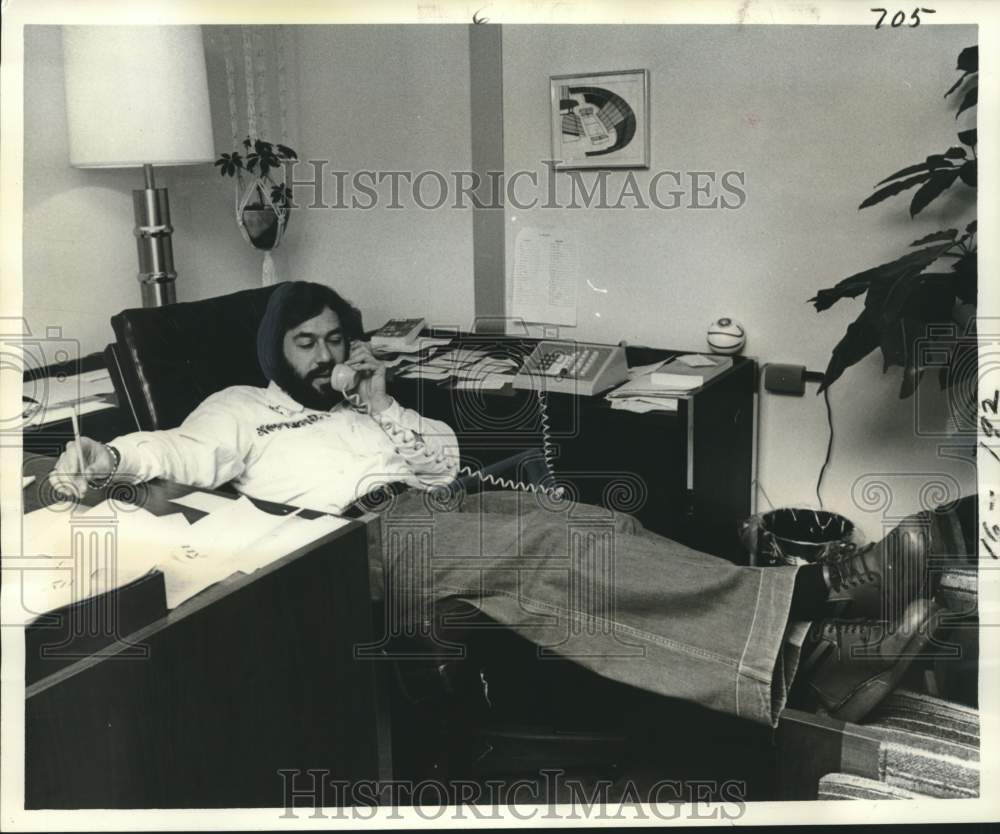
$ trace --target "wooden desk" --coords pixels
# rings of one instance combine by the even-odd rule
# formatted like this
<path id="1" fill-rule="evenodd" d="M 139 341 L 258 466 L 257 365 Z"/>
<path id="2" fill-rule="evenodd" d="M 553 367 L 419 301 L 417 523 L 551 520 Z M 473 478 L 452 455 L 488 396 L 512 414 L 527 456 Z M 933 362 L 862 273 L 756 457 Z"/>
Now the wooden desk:
<path id="1" fill-rule="evenodd" d="M 700 550 L 746 565 L 749 558 L 738 537 L 738 523 L 750 516 L 754 454 L 753 431 L 757 366 L 754 360 L 736 356 L 733 367 L 715 377 L 689 397 L 680 400 L 677 412 L 636 413 L 612 409 L 602 394 L 592 397 L 550 393 L 546 396 L 551 436 L 556 450 L 555 471 L 560 480 L 571 483 L 579 500 L 636 514 L 645 527 Z M 457 390 L 429 381 L 400 377 L 392 383 L 392 394 L 403 404 L 426 416 L 446 421 L 458 434 L 464 463 L 476 468 L 542 444 L 536 393 L 518 390 L 484 391 Z M 533 348 L 535 340 L 463 335 L 451 347 L 483 346 L 502 356 L 523 356 Z M 678 351 L 629 346 L 626 357 L 631 368 L 678 355 Z"/>
<path id="2" fill-rule="evenodd" d="M 303 772 L 294 787 L 310 787 L 306 769 L 325 771 L 316 778 L 331 780 L 386 779 L 390 774 L 389 734 L 380 685 L 383 663 L 355 659 L 354 646 L 372 642 L 366 536 L 363 524 L 353 522 L 249 575 L 237 574 L 213 586 L 96 655 L 78 660 L 26 687 L 25 807 L 31 808 L 283 807 L 285 799 L 284 769 Z M 191 489 L 155 481 L 139 492 L 145 508 L 157 514 L 181 508 L 168 502 Z M 52 460 L 35 458 L 26 462 L 26 474 L 44 475 Z M 84 503 L 97 504 L 105 496 L 90 490 Z M 135 657 L 133 646 L 146 646 L 148 657 Z M 26 491 L 35 503 L 41 493 L 30 486 Z M 339 796 L 329 793 L 326 802 L 336 804 Z"/>

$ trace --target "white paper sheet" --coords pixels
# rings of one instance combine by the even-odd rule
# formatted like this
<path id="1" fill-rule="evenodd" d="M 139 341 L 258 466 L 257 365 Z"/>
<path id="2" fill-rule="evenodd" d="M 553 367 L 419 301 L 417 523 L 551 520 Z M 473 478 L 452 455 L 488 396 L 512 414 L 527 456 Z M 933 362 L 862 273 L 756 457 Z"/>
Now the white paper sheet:
<path id="1" fill-rule="evenodd" d="M 676 357 L 676 361 L 690 367 L 694 368 L 703 367 L 715 367 L 718 363 L 711 358 L 700 354 L 689 354 Z"/>
<path id="2" fill-rule="evenodd" d="M 499 390 L 505 385 L 513 380 L 513 376 L 508 374 L 495 374 L 491 373 L 484 376 L 468 379 L 463 379 L 457 380 L 454 384 L 454 388 L 460 390 Z"/>
<path id="3" fill-rule="evenodd" d="M 678 400 L 674 398 L 645 399 L 641 398 L 620 398 L 610 400 L 612 409 L 625 410 L 637 413 L 647 413 L 651 411 L 661 411 L 676 412 L 678 408 Z"/>
<path id="4" fill-rule="evenodd" d="M 80 416 L 101 410 L 114 408 L 113 404 L 98 396 L 74 404 L 51 405 L 38 406 L 25 402 L 25 412 L 30 415 L 24 424 L 28 427 L 33 427 L 45 423 L 49 423 L 69 419 L 74 410 Z"/>
<path id="5" fill-rule="evenodd" d="M 451 376 L 452 372 L 449 368 L 442 368 L 417 365 L 409 369 L 400 375 L 410 378 L 433 380 L 442 380 Z"/>
<path id="6" fill-rule="evenodd" d="M 630 378 L 634 378 L 651 373 L 670 361 L 668 358 L 663 360 L 646 365 L 633 367 L 628 368 L 628 374 Z"/>
<path id="7" fill-rule="evenodd" d="M 409 354 L 416 353 L 430 348 L 449 344 L 452 340 L 452 337 L 420 337 L 415 341 L 408 345 L 381 350 L 372 349 L 375 356 L 387 355 L 399 353 Z"/>
<path id="8" fill-rule="evenodd" d="M 216 510 L 225 508 L 235 500 L 235 499 L 211 493 L 195 491 L 178 498 L 174 498 L 170 499 L 171 503 L 177 504 L 204 512 L 211 513 Z"/>
<path id="9" fill-rule="evenodd" d="M 250 573 L 349 522 L 332 515 L 309 519 L 263 512 L 245 497 L 230 500 L 214 495 L 185 502 L 187 506 L 213 507 L 208 515 L 191 525 L 180 512 L 158 517 L 140 507 L 125 507 L 105 502 L 83 512 L 45 508 L 24 515 L 22 556 L 35 558 L 40 567 L 27 575 L 33 596 L 32 617 L 74 600 L 80 600 L 126 584 L 156 568 L 164 573 L 168 608 L 174 608 L 205 588 L 238 571 Z M 76 576 L 73 555 L 73 536 L 80 531 L 114 537 L 115 561 L 105 557 L 112 549 L 102 548 L 83 568 L 85 575 Z"/>
<path id="10" fill-rule="evenodd" d="M 512 276 L 513 280 L 512 316 L 531 322 L 577 326 L 577 290 L 579 274 L 579 250 L 575 233 L 565 230 L 542 230 L 531 227 L 522 227 L 517 235 Z"/>

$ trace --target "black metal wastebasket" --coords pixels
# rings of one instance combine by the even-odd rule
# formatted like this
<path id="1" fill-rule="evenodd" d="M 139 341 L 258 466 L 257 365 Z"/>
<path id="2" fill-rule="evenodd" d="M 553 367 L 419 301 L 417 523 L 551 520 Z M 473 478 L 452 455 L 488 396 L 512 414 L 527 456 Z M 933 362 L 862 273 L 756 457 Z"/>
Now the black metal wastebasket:
<path id="1" fill-rule="evenodd" d="M 753 516 L 741 525 L 741 537 L 755 564 L 759 566 L 790 565 L 822 561 L 853 546 L 854 524 L 842 515 L 823 510 L 795 508 L 782 508 Z"/>

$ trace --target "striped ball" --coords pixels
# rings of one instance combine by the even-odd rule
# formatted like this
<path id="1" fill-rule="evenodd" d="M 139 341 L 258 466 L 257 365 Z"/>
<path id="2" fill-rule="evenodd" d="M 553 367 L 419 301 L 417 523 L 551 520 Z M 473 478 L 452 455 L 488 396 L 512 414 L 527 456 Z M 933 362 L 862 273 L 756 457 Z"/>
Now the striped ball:
<path id="1" fill-rule="evenodd" d="M 735 354 L 740 352 L 746 344 L 746 333 L 744 327 L 737 321 L 728 317 L 722 317 L 710 323 L 706 336 L 707 343 L 713 353 L 722 354 Z"/>

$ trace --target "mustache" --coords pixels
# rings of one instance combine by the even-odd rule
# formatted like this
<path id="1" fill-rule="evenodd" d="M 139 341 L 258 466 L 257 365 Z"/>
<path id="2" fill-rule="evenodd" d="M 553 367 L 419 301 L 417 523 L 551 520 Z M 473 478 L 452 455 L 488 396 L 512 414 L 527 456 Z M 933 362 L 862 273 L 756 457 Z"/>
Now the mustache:
<path id="1" fill-rule="evenodd" d="M 306 379 L 310 381 L 322 377 L 329 377 L 336 363 L 332 363 L 328 365 L 321 366 L 307 373 Z"/>

